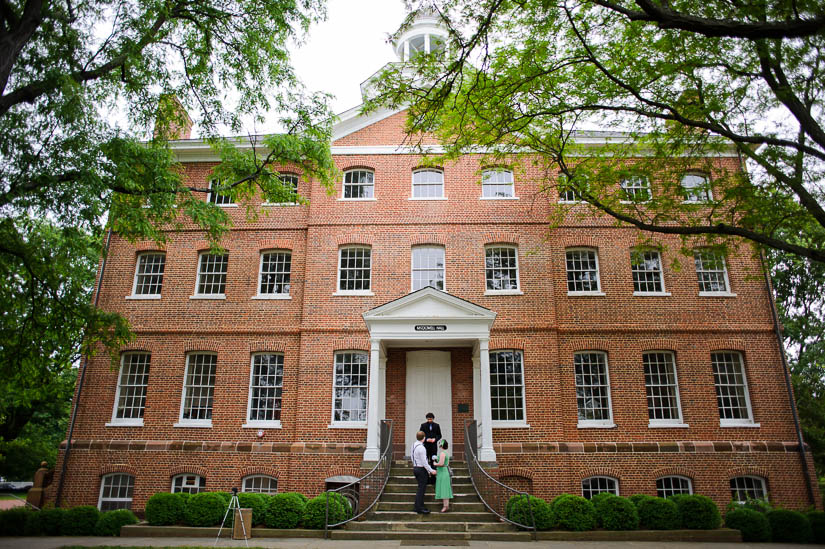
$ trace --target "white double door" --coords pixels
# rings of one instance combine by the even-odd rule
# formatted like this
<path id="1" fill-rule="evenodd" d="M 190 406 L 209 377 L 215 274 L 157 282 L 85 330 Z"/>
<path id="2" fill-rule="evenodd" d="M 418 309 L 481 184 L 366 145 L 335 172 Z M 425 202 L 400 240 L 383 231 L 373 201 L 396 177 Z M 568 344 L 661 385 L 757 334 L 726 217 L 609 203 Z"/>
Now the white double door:
<path id="1" fill-rule="evenodd" d="M 442 436 L 452 447 L 454 443 L 452 432 L 451 367 L 451 352 L 428 350 L 421 351 L 407 351 L 406 356 L 406 374 L 405 455 L 408 455 L 420 425 L 426 421 L 426 414 L 431 411 L 435 416 L 435 422 L 440 425 Z"/>

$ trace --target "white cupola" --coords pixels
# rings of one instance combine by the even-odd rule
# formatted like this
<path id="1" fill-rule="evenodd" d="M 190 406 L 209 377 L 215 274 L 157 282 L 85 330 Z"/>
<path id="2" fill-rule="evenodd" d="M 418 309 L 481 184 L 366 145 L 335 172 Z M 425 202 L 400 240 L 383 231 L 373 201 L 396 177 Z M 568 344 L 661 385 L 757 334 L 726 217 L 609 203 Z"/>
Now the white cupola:
<path id="1" fill-rule="evenodd" d="M 447 35 L 447 31 L 442 24 L 438 15 L 432 12 L 420 12 L 407 29 L 403 31 L 394 43 L 395 52 L 401 62 L 405 62 L 410 60 L 420 53 L 428 53 L 441 51 L 445 50 L 445 43 Z"/>

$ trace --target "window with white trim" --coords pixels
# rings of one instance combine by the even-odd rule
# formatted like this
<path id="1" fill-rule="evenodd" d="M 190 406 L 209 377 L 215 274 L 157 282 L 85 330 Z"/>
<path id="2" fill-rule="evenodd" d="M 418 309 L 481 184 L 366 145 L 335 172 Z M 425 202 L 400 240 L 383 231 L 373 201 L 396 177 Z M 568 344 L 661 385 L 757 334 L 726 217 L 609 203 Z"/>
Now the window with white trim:
<path id="1" fill-rule="evenodd" d="M 206 485 L 205 478 L 199 475 L 191 474 L 180 474 L 172 478 L 172 493 L 183 493 L 196 494 L 206 490 Z"/>
<path id="2" fill-rule="evenodd" d="M 485 263 L 486 289 L 491 292 L 498 291 L 519 291 L 519 285 L 517 248 L 510 246 L 490 246 L 485 248 Z"/>
<path id="3" fill-rule="evenodd" d="M 566 251 L 566 268 L 568 293 L 598 293 L 600 290 L 600 283 L 598 257 L 595 250 L 587 249 L 570 249 Z"/>
<path id="4" fill-rule="evenodd" d="M 606 352 L 579 352 L 574 354 L 574 371 L 579 425 L 590 426 L 612 426 L 611 400 Z"/>
<path id="5" fill-rule="evenodd" d="M 517 422 L 521 423 L 525 421 L 524 404 L 524 391 L 523 358 L 522 352 L 517 350 L 500 350 L 489 352 L 491 404 L 492 421 L 497 422 Z"/>
<path id="6" fill-rule="evenodd" d="M 251 475 L 243 478 L 242 488 L 242 492 L 267 494 L 272 495 L 277 493 L 277 479 L 273 477 L 264 475 Z"/>
<path id="7" fill-rule="evenodd" d="M 656 479 L 657 497 L 664 498 L 675 495 L 689 495 L 693 493 L 692 482 L 689 478 L 681 476 L 666 476 Z"/>
<path id="8" fill-rule="evenodd" d="M 259 296 L 289 295 L 290 289 L 291 263 L 291 255 L 290 251 L 277 250 L 262 252 L 261 257 L 259 277 Z"/>
<path id="9" fill-rule="evenodd" d="M 660 252 L 651 250 L 631 250 L 630 254 L 631 258 L 631 268 L 633 281 L 634 293 L 641 294 L 664 293 L 663 277 Z"/>
<path id="10" fill-rule="evenodd" d="M 360 169 L 346 171 L 344 175 L 343 194 L 343 199 L 370 199 L 374 197 L 374 174 L 372 171 Z"/>
<path id="11" fill-rule="evenodd" d="M 730 483 L 731 497 L 732 501 L 745 503 L 748 499 L 758 499 L 767 500 L 768 494 L 765 481 L 763 478 L 755 476 L 742 476 L 730 478 Z"/>
<path id="12" fill-rule="evenodd" d="M 411 290 L 415 291 L 429 286 L 442 291 L 445 289 L 445 249 L 440 246 L 416 246 L 412 248 Z"/>
<path id="13" fill-rule="evenodd" d="M 621 195 L 624 201 L 631 202 L 648 202 L 651 198 L 650 182 L 645 176 L 634 176 L 625 178 L 620 181 Z"/>
<path id="14" fill-rule="evenodd" d="M 694 250 L 695 265 L 700 294 L 709 293 L 719 293 L 724 294 L 728 293 L 730 288 L 726 266 L 725 259 L 721 253 L 708 249 Z"/>
<path id="15" fill-rule="evenodd" d="M 335 352 L 333 395 L 333 423 L 366 423 L 368 380 L 368 356 L 366 352 L 351 351 Z"/>
<path id="16" fill-rule="evenodd" d="M 746 378 L 741 354 L 737 352 L 716 352 L 711 354 L 711 359 L 720 420 L 721 425 L 751 424 L 753 419 Z"/>
<path id="17" fill-rule="evenodd" d="M 585 175 L 579 175 L 570 180 L 565 174 L 559 174 L 557 181 L 557 188 L 559 195 L 559 202 L 564 203 L 574 203 L 583 202 L 580 191 L 586 191 L 588 181 Z"/>
<path id="18" fill-rule="evenodd" d="M 682 420 L 674 357 L 673 353 L 665 351 L 643 353 L 643 363 L 648 411 L 650 424 L 681 424 Z"/>
<path id="19" fill-rule="evenodd" d="M 211 425 L 212 412 L 217 360 L 217 355 L 209 353 L 192 353 L 187 356 L 187 362 L 181 410 L 181 424 Z"/>
<path id="20" fill-rule="evenodd" d="M 589 500 L 594 496 L 601 493 L 610 493 L 619 496 L 618 485 L 618 480 L 612 477 L 600 476 L 594 476 L 583 479 L 581 484 L 582 488 L 582 496 Z"/>
<path id="21" fill-rule="evenodd" d="M 112 423 L 136 424 L 142 425 L 143 421 L 150 364 L 150 353 L 129 352 L 122 354 L 113 418 Z"/>
<path id="22" fill-rule="evenodd" d="M 228 268 L 228 254 L 219 254 L 201 253 L 199 257 L 198 272 L 198 281 L 196 295 L 211 296 L 223 296 L 225 292 L 226 279 Z"/>
<path id="23" fill-rule="evenodd" d="M 114 473 L 103 476 L 101 480 L 101 488 L 99 497 L 98 508 L 101 511 L 109 511 L 121 509 L 131 509 L 134 485 L 134 476 L 123 473 Z"/>
<path id="24" fill-rule="evenodd" d="M 281 184 L 289 193 L 290 197 L 285 203 L 296 203 L 298 196 L 298 187 L 299 179 L 298 175 L 286 173 L 288 174 L 281 174 L 279 177 Z"/>
<path id="25" fill-rule="evenodd" d="M 424 169 L 413 172 L 412 187 L 412 198 L 444 198 L 444 189 L 443 172 L 439 170 L 427 169 Z"/>
<path id="26" fill-rule="evenodd" d="M 224 187 L 218 180 L 211 180 L 209 186 L 209 191 L 207 199 L 208 202 L 221 206 L 230 205 L 234 204 L 234 201 L 232 197 L 229 193 L 229 189 Z"/>
<path id="27" fill-rule="evenodd" d="M 338 288 L 340 292 L 369 292 L 371 287 L 371 248 L 363 246 L 349 246 L 340 248 L 339 253 L 339 281 Z"/>
<path id="28" fill-rule="evenodd" d="M 485 198 L 512 198 L 515 196 L 514 191 L 514 182 L 513 173 L 511 170 L 499 168 L 500 169 L 490 169 L 482 171 L 482 196 Z"/>
<path id="29" fill-rule="evenodd" d="M 252 357 L 250 383 L 248 420 L 249 424 L 262 423 L 280 423 L 282 404 L 283 372 L 284 358 L 282 354 L 270 353 L 255 353 Z"/>
<path id="30" fill-rule="evenodd" d="M 132 294 L 134 296 L 160 296 L 162 288 L 165 265 L 165 254 L 157 252 L 140 253 L 137 258 L 135 275 Z"/>
<path id="31" fill-rule="evenodd" d="M 682 176 L 681 183 L 680 182 L 685 202 L 694 203 L 704 203 L 712 200 L 712 193 L 708 177 L 702 174 L 693 173 L 689 173 Z"/>

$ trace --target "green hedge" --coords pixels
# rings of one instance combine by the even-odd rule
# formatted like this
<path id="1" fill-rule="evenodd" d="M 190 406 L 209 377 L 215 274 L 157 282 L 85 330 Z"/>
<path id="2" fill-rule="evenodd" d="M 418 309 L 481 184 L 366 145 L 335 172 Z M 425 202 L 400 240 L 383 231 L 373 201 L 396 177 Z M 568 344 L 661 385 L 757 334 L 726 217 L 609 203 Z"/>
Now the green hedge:
<path id="1" fill-rule="evenodd" d="M 810 522 L 807 517 L 800 512 L 782 509 L 775 509 L 765 514 L 770 524 L 773 542 L 802 543 L 806 543 L 810 542 L 813 536 Z"/>
<path id="2" fill-rule="evenodd" d="M 825 544 L 825 512 L 821 511 L 811 511 L 807 513 L 807 517 L 811 526 L 813 538 L 812 537 L 812 542 L 818 544 Z"/>
<path id="3" fill-rule="evenodd" d="M 100 515 L 99 510 L 94 506 L 79 506 L 67 510 L 62 516 L 60 530 L 60 534 L 64 536 L 89 536 L 94 535 L 96 525 Z"/>
<path id="4" fill-rule="evenodd" d="M 26 506 L 13 508 L 0 512 L 0 536 L 22 536 L 25 532 L 25 528 L 30 512 Z"/>
<path id="5" fill-rule="evenodd" d="M 178 524 L 183 520 L 184 510 L 189 494 L 176 493 L 160 492 L 152 495 L 145 504 L 145 517 L 148 523 L 153 526 L 173 525 Z"/>
<path id="6" fill-rule="evenodd" d="M 99 518 L 95 527 L 95 535 L 100 536 L 120 536 L 120 531 L 122 526 L 131 524 L 135 524 L 139 522 L 138 518 L 130 510 L 124 509 L 119 509 L 101 513 Z"/>
<path id="7" fill-rule="evenodd" d="M 265 517 L 269 502 L 269 498 L 266 494 L 251 493 L 239 493 L 238 496 L 239 504 L 241 508 L 248 508 L 252 509 L 252 524 L 256 526 L 265 524 Z"/>
<path id="8" fill-rule="evenodd" d="M 273 495 L 270 499 L 265 515 L 265 523 L 266 527 L 271 528 L 285 529 L 296 528 L 300 523 L 303 517 L 307 502 L 307 498 L 302 494 L 294 492 L 287 492 Z"/>
<path id="9" fill-rule="evenodd" d="M 188 526 L 215 526 L 220 524 L 226 512 L 228 502 L 220 493 L 212 492 L 202 492 L 191 496 L 186 503 L 184 510 L 184 523 Z"/>
<path id="10" fill-rule="evenodd" d="M 564 530 L 581 531 L 591 530 L 595 528 L 597 524 L 597 520 L 595 508 L 591 502 L 583 497 L 570 494 L 562 494 L 554 499 L 552 503 L 552 510 L 555 515 L 557 527 Z"/>
<path id="11" fill-rule="evenodd" d="M 507 518 L 517 523 L 527 526 L 532 525 L 531 512 L 532 510 L 532 517 L 535 521 L 535 525 L 538 530 L 548 530 L 554 527 L 556 522 L 555 515 L 550 504 L 541 498 L 524 496 L 514 496 L 508 502 L 507 506 L 509 510 Z"/>
<path id="12" fill-rule="evenodd" d="M 639 517 L 639 528 L 647 530 L 673 530 L 681 528 L 681 517 L 676 503 L 668 499 L 649 496 L 645 496 L 642 498 L 637 498 L 637 510 Z"/>
<path id="13" fill-rule="evenodd" d="M 323 529 L 325 526 L 327 503 L 327 493 L 329 496 L 329 523 L 332 524 L 340 522 L 352 516 L 352 510 L 350 504 L 342 495 L 334 492 L 324 492 L 313 498 L 307 502 L 302 520 L 304 527 L 314 529 Z"/>
<path id="14" fill-rule="evenodd" d="M 711 499 L 705 496 L 697 495 L 680 495 L 676 496 L 672 496 L 668 499 L 675 502 L 681 516 L 681 523 L 683 528 L 690 529 L 715 529 L 720 527 L 722 523 L 722 519 L 717 506 Z"/>
<path id="15" fill-rule="evenodd" d="M 610 494 L 610 497 L 592 498 L 597 500 L 593 503 L 595 508 L 598 520 L 601 527 L 607 530 L 636 530 L 639 526 L 639 515 L 635 506 L 629 499 Z"/>
<path id="16" fill-rule="evenodd" d="M 741 531 L 743 541 L 748 542 L 767 542 L 771 541 L 771 526 L 765 514 L 753 509 L 742 508 L 740 509 L 734 509 L 728 512 L 725 517 L 725 526 L 729 528 Z"/>
<path id="17" fill-rule="evenodd" d="M 658 499 L 654 497 L 646 494 L 635 494 L 627 497 L 638 509 L 638 508 L 641 503 L 642 502 L 649 499 Z"/>

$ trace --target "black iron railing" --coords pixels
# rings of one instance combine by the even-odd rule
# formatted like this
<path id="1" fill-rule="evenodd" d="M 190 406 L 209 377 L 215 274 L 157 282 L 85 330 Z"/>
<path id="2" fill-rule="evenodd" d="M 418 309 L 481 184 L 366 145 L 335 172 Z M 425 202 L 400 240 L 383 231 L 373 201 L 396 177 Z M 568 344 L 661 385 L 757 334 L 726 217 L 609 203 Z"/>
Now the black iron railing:
<path id="1" fill-rule="evenodd" d="M 466 420 L 464 431 L 466 461 L 473 486 L 482 502 L 488 510 L 496 515 L 502 520 L 523 529 L 536 531 L 532 505 L 532 497 L 526 492 L 520 491 L 506 485 L 491 476 L 480 464 L 478 460 L 478 425 L 476 420 Z M 523 524 L 509 519 L 506 515 L 506 504 L 512 496 L 519 496 L 527 498 L 530 524 Z"/>
<path id="2" fill-rule="evenodd" d="M 375 466 L 366 474 L 360 478 L 346 485 L 334 489 L 326 490 L 325 533 L 325 539 L 329 534 L 329 529 L 341 526 L 346 523 L 359 518 L 365 514 L 376 504 L 383 492 L 389 478 L 392 461 L 392 420 L 386 419 L 379 423 L 379 459 Z M 333 493 L 343 495 L 349 502 L 352 509 L 352 516 L 342 521 L 330 523 L 330 497 Z"/>

